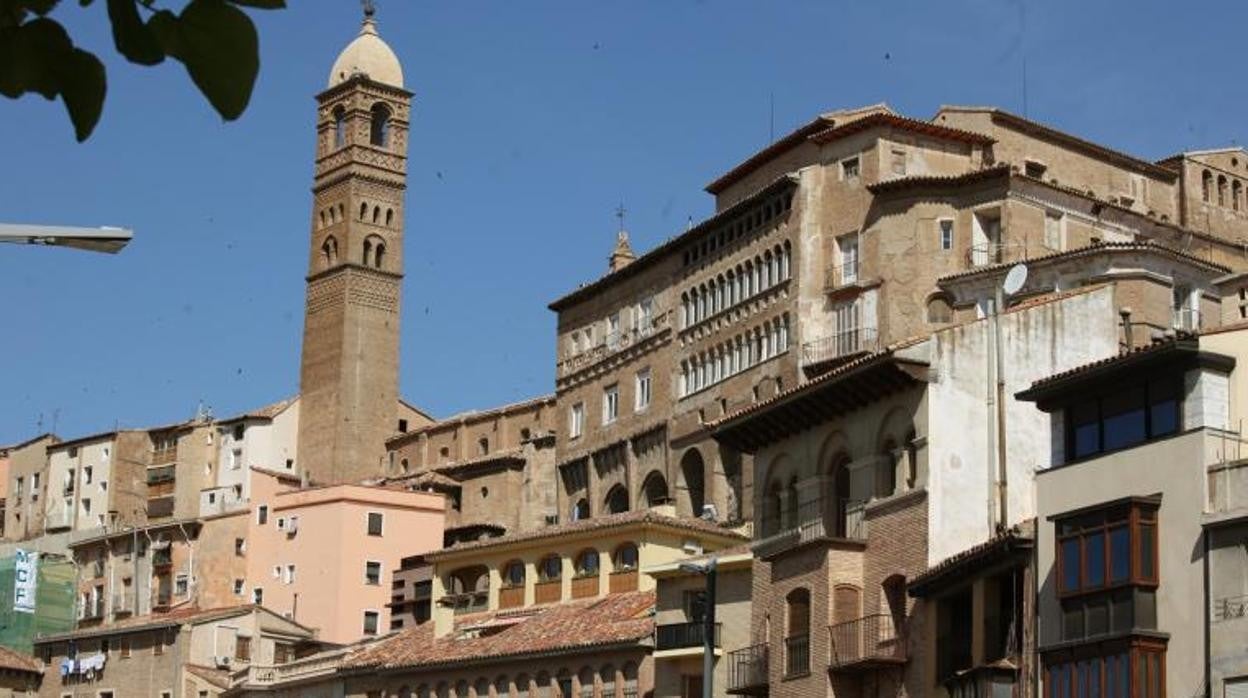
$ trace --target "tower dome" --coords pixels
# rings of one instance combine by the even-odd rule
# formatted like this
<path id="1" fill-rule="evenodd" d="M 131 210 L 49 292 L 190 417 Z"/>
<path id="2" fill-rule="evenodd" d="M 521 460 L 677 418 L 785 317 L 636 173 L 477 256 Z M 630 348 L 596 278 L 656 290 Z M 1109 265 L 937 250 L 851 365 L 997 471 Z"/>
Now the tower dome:
<path id="1" fill-rule="evenodd" d="M 396 87 L 403 87 L 402 68 L 395 53 L 378 34 L 371 12 L 366 12 L 359 35 L 344 48 L 334 63 L 329 76 L 328 87 L 333 87 L 346 81 L 356 74 L 366 75 L 372 81 Z"/>

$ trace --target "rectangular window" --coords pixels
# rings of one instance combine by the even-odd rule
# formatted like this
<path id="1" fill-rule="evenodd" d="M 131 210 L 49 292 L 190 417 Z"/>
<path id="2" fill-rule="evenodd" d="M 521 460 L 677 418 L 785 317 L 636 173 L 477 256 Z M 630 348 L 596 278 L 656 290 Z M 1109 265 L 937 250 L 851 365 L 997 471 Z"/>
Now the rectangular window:
<path id="1" fill-rule="evenodd" d="M 237 596 L 242 596 L 244 589 L 244 580 L 236 578 L 233 582 L 233 593 Z"/>
<path id="2" fill-rule="evenodd" d="M 607 336 L 606 341 L 609 348 L 614 349 L 618 348 L 620 343 L 620 313 L 616 312 L 609 316 L 607 320 Z"/>
<path id="3" fill-rule="evenodd" d="M 257 509 L 257 521 L 258 525 L 263 525 L 267 524 L 268 516 L 268 505 L 260 505 Z"/>
<path id="4" fill-rule="evenodd" d="M 651 374 L 649 369 L 644 369 L 636 374 L 635 399 L 635 410 L 639 412 L 644 411 L 650 403 L 651 399 Z"/>
<path id="5" fill-rule="evenodd" d="M 131 658 L 131 641 L 129 637 L 124 637 L 119 640 L 119 650 L 120 658 Z"/>
<path id="6" fill-rule="evenodd" d="M 187 574 L 178 574 L 175 579 L 175 594 L 180 597 L 184 597 L 188 595 L 189 591 L 189 578 Z"/>
<path id="7" fill-rule="evenodd" d="M 254 587 L 252 593 L 252 603 L 256 605 L 263 605 L 263 587 Z"/>
<path id="8" fill-rule="evenodd" d="M 892 149 L 890 154 L 891 158 L 890 163 L 892 173 L 896 175 L 904 175 L 907 173 L 906 152 L 902 149 Z"/>
<path id="9" fill-rule="evenodd" d="M 383 536 L 383 531 L 384 517 L 382 513 L 376 512 L 369 512 L 367 516 L 367 534 L 370 536 Z"/>
<path id="10" fill-rule="evenodd" d="M 376 635 L 378 631 L 379 619 L 379 612 L 370 610 L 363 613 L 363 635 Z"/>
<path id="11" fill-rule="evenodd" d="M 608 424 L 614 421 L 618 417 L 619 409 L 619 394 L 618 385 L 611 385 L 604 389 L 603 402 L 603 413 L 602 420 L 604 424 Z"/>
<path id="12" fill-rule="evenodd" d="M 1060 251 L 1064 249 L 1064 215 L 1059 212 L 1051 212 L 1046 212 L 1045 221 L 1045 245 L 1049 250 Z"/>
<path id="13" fill-rule="evenodd" d="M 653 326 L 653 299 L 648 297 L 639 301 L 635 309 L 633 320 L 634 330 L 643 335 L 649 331 Z"/>
<path id="14" fill-rule="evenodd" d="M 857 232 L 846 235 L 843 235 L 837 238 L 838 258 L 838 277 L 835 285 L 846 285 L 856 282 L 858 278 L 859 262 L 859 237 Z"/>
<path id="15" fill-rule="evenodd" d="M 381 581 L 381 563 L 377 561 L 366 561 L 365 578 L 366 585 L 380 585 Z"/>
<path id="16" fill-rule="evenodd" d="M 582 435 L 584 427 L 585 418 L 584 403 L 578 402 L 571 406 L 569 421 L 569 428 L 570 438 L 577 438 Z"/>
<path id="17" fill-rule="evenodd" d="M 284 578 L 284 582 L 289 585 L 294 583 L 296 567 L 294 564 L 287 564 L 285 568 Z"/>
<path id="18" fill-rule="evenodd" d="M 234 549 L 236 556 L 240 556 L 244 555 L 246 547 L 244 538 L 235 538 Z"/>
<path id="19" fill-rule="evenodd" d="M 855 182 L 859 179 L 860 173 L 859 157 L 855 156 L 841 160 L 841 170 L 842 180 L 848 182 Z"/>
<path id="20" fill-rule="evenodd" d="M 251 661 L 251 638 L 247 636 L 237 636 L 235 642 L 235 660 L 244 663 Z"/>
<path id="21" fill-rule="evenodd" d="M 1131 447 L 1149 440 L 1177 433 L 1180 423 L 1180 375 L 1166 375 L 1135 384 L 1128 384 L 1101 395 L 1092 397 L 1066 407 L 1067 449 L 1067 460 L 1076 460 L 1097 454 Z"/>
<path id="22" fill-rule="evenodd" d="M 952 250 L 954 243 L 954 221 L 951 219 L 938 219 L 939 241 L 940 249 L 944 251 Z"/>

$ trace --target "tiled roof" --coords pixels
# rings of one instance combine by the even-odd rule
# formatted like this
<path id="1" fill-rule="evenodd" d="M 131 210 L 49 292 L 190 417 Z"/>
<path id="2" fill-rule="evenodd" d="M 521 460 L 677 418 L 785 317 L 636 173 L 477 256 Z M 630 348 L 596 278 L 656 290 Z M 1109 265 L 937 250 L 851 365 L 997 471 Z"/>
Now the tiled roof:
<path id="1" fill-rule="evenodd" d="M 241 413 L 229 418 L 220 420 L 220 423 L 226 423 L 250 418 L 253 419 L 271 419 L 281 413 L 298 399 L 298 395 L 296 395 L 247 412 Z"/>
<path id="2" fill-rule="evenodd" d="M 641 642 L 650 639 L 654 626 L 652 613 L 655 601 L 654 592 L 630 592 L 548 606 L 531 613 L 496 612 L 460 617 L 453 632 L 441 638 L 433 638 L 433 623 L 426 623 L 382 639 L 353 652 L 343 663 L 343 669 L 432 668 L 460 664 L 498 661 L 502 659 L 582 650 Z M 492 633 L 476 634 L 470 629 L 504 628 Z"/>
<path id="3" fill-rule="evenodd" d="M 227 670 L 213 668 L 196 664 L 188 663 L 183 666 L 188 672 L 198 677 L 219 688 L 228 689 L 231 684 L 230 674 Z"/>
<path id="4" fill-rule="evenodd" d="M 778 393 L 769 398 L 743 407 L 718 419 L 707 423 L 708 429 L 715 430 L 748 416 L 768 409 L 771 405 L 790 399 L 796 395 L 814 391 L 824 384 L 837 380 L 845 375 L 867 366 L 889 360 L 896 351 L 912 346 L 924 341 L 927 337 L 913 337 L 893 344 L 878 351 L 843 364 L 806 382 Z"/>
<path id="5" fill-rule="evenodd" d="M 699 518 L 667 516 L 647 509 L 597 517 L 548 526 L 543 528 L 464 544 L 426 554 L 426 559 L 435 560 L 459 554 L 465 551 L 501 546 L 527 541 L 569 536 L 581 533 L 611 529 L 633 524 L 647 524 L 699 533 L 710 534 L 731 539 L 745 539 L 744 535 Z"/>
<path id="6" fill-rule="evenodd" d="M 745 177 L 766 162 L 786 151 L 804 142 L 812 136 L 825 130 L 834 125 L 835 120 L 826 115 L 820 115 L 769 145 L 748 158 L 704 187 L 705 191 L 711 194 L 717 194 Z"/>
<path id="7" fill-rule="evenodd" d="M 877 113 L 851 121 L 846 124 L 825 129 L 810 136 L 809 140 L 819 144 L 824 144 L 875 127 L 891 127 L 948 140 L 979 144 L 991 144 L 995 142 L 993 138 L 984 134 L 950 127 L 930 122 L 889 113 Z"/>
<path id="8" fill-rule="evenodd" d="M 1030 531 L 1017 526 L 1006 530 L 981 543 L 949 557 L 915 577 L 908 585 L 912 596 L 923 595 L 932 587 L 941 583 L 953 575 L 960 579 L 966 579 L 965 572 L 975 569 L 976 564 L 991 562 L 1020 549 L 1030 549 L 1035 539 Z"/>
<path id="9" fill-rule="evenodd" d="M 544 403 L 553 403 L 555 399 L 555 394 L 546 394 L 491 408 L 480 410 L 470 410 L 458 413 L 443 419 L 431 420 L 431 423 L 391 435 L 387 440 L 387 445 L 393 447 L 417 438 L 420 434 L 460 423 L 480 420 L 504 414 L 531 406 Z"/>
<path id="10" fill-rule="evenodd" d="M 463 470 L 495 463 L 504 464 L 519 462 L 524 462 L 522 447 L 510 448 L 458 462 L 447 463 L 433 468 L 437 473 L 450 474 Z"/>
<path id="11" fill-rule="evenodd" d="M 797 183 L 797 175 L 787 172 L 741 200 L 709 217 L 688 230 L 665 241 L 622 268 L 598 278 L 555 300 L 548 305 L 549 309 L 557 312 L 580 300 L 588 297 L 607 285 L 638 273 L 657 261 L 680 244 L 701 234 L 723 221 L 731 218 L 760 200 L 772 194 Z"/>
<path id="12" fill-rule="evenodd" d="M 1180 343 L 1195 347 L 1193 340 L 1195 335 L 1185 332 L 1178 332 L 1173 336 L 1139 347 L 1062 371 L 1034 381 L 1028 389 L 1017 394 L 1024 399 L 1034 391 L 1041 390 L 1057 383 L 1066 381 L 1077 376 L 1083 376 L 1114 365 L 1130 361 L 1136 361 L 1146 357 L 1157 355 L 1174 350 Z"/>
<path id="13" fill-rule="evenodd" d="M 1140 252 L 1155 253 L 1186 262 L 1213 272 L 1226 273 L 1230 271 L 1227 267 L 1151 241 L 1130 241 L 1128 242 L 1102 242 L 1069 250 L 1054 252 L 1022 260 L 987 265 L 943 276 L 936 280 L 938 284 L 975 276 L 991 275 L 1007 269 L 1022 261 L 1028 264 L 1080 258 L 1103 253 L 1121 253 Z"/>
<path id="14" fill-rule="evenodd" d="M 944 105 L 938 110 L 937 119 L 942 111 L 968 111 L 989 113 L 994 122 L 1002 122 L 1014 128 L 1049 138 L 1117 164 L 1121 165 L 1165 179 L 1172 180 L 1177 176 L 1173 171 L 1129 154 L 1087 140 L 996 107 L 970 107 L 950 105 Z"/>
<path id="15" fill-rule="evenodd" d="M 1011 168 L 1009 164 L 1001 164 L 990 167 L 953 175 L 920 175 L 901 177 L 882 181 L 867 185 L 867 189 L 874 194 L 881 194 L 925 186 L 960 185 L 993 179 L 997 177 L 1008 176 Z"/>
<path id="16" fill-rule="evenodd" d="M 33 657 L 19 652 L 8 647 L 0 646 L 0 669 L 14 671 L 21 671 L 33 673 L 43 673 L 43 664 Z"/>
<path id="17" fill-rule="evenodd" d="M 197 623 L 247 614 L 260 607 L 252 605 L 241 605 L 237 606 L 204 609 L 194 606 L 186 606 L 162 613 L 154 613 L 126 618 L 101 626 L 37 637 L 36 643 L 43 643 L 87 637 L 103 636 L 127 632 L 174 626 L 190 623 Z"/>

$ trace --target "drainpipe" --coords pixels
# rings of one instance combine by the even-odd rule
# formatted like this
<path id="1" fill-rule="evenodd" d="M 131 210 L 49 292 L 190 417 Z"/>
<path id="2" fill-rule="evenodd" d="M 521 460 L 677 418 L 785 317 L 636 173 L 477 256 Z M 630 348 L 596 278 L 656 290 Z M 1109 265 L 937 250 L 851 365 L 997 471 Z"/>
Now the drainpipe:
<path id="1" fill-rule="evenodd" d="M 1004 307 L 1004 292 L 1001 285 L 997 285 L 994 312 L 996 319 L 994 323 L 995 335 L 995 356 L 997 419 L 998 513 L 999 518 L 998 525 L 1003 531 L 1008 525 L 1009 516 L 1008 509 L 1008 477 L 1006 447 L 1005 381 L 1003 367 L 1003 343 L 1000 317 Z"/>
<path id="2" fill-rule="evenodd" d="M 1133 348 L 1133 338 L 1132 323 L 1131 319 L 1132 311 L 1130 307 L 1125 306 L 1119 309 L 1119 314 L 1121 318 L 1126 353 L 1130 353 Z"/>
<path id="3" fill-rule="evenodd" d="M 1202 530 L 1203 563 L 1203 585 L 1204 605 L 1203 614 L 1204 622 L 1203 626 L 1204 660 L 1203 672 L 1204 676 L 1204 689 L 1203 694 L 1205 698 L 1212 698 L 1211 675 L 1211 634 L 1210 630 L 1211 618 L 1211 606 L 1210 557 L 1211 547 L 1209 530 L 1206 528 Z"/>
<path id="4" fill-rule="evenodd" d="M 997 465 L 996 430 L 995 425 L 997 409 L 995 404 L 997 392 L 993 383 L 994 363 L 991 351 L 990 338 L 986 338 L 986 383 L 985 390 L 987 418 L 987 472 L 988 476 L 987 511 L 988 536 L 991 537 L 995 530 L 997 518 L 997 491 L 999 484 L 997 480 Z M 995 335 L 998 320 L 995 306 L 992 314 L 987 320 L 986 326 Z"/>

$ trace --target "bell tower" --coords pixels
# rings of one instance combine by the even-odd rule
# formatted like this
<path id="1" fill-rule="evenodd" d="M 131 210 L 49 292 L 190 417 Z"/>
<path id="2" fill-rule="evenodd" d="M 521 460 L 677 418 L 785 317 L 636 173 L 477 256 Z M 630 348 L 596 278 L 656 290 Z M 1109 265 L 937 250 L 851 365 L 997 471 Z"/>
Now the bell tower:
<path id="1" fill-rule="evenodd" d="M 317 139 L 300 381 L 298 452 L 302 471 L 321 484 L 352 482 L 384 474 L 385 439 L 397 430 L 400 294 L 403 271 L 403 233 L 407 138 L 412 93 L 403 89 L 402 69 L 393 51 L 378 35 L 371 5 L 367 3 L 360 33 L 339 55 L 329 75 L 328 88 L 317 96 Z"/>

